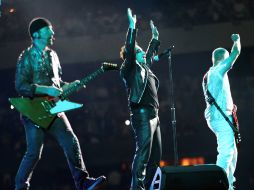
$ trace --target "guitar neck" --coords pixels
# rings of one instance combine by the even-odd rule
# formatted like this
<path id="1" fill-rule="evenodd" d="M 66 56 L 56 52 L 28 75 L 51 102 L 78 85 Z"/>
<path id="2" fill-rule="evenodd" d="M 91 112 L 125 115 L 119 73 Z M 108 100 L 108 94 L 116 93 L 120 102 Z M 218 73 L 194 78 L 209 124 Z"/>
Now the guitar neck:
<path id="1" fill-rule="evenodd" d="M 72 87 L 65 90 L 64 91 L 61 96 L 61 99 L 65 99 L 72 94 L 78 90 L 84 87 L 87 83 L 95 78 L 99 75 L 103 73 L 104 71 L 104 70 L 102 67 L 100 68 L 94 72 L 92 73 L 80 80 L 80 83 L 79 83 Z"/>

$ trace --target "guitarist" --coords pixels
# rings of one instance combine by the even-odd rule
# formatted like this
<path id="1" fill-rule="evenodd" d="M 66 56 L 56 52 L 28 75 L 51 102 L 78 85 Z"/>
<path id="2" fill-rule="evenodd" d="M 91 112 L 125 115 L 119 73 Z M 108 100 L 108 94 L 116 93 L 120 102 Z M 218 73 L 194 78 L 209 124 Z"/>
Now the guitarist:
<path id="1" fill-rule="evenodd" d="M 22 52 L 18 60 L 16 71 L 15 87 L 19 95 L 26 97 L 46 96 L 57 97 L 61 94 L 63 88 L 69 88 L 79 81 L 67 84 L 61 80 L 61 69 L 58 57 L 55 51 L 49 48 L 48 46 L 53 44 L 54 36 L 52 25 L 49 20 L 39 17 L 32 20 L 29 26 L 29 33 L 32 41 L 32 45 Z M 66 157 L 72 175 L 76 186 L 77 190 L 88 190 L 92 189 L 106 179 L 103 175 L 97 178 L 90 178 L 84 163 L 78 139 L 74 133 L 70 124 L 65 114 L 60 112 L 57 117 L 48 130 L 46 130 L 35 124 L 26 117 L 21 115 L 21 121 L 25 129 L 27 145 L 27 149 L 19 167 L 15 180 L 15 190 L 28 190 L 33 171 L 41 156 L 44 143 L 44 139 L 47 134 L 53 135 L 62 148 Z"/>
<path id="2" fill-rule="evenodd" d="M 235 172 L 238 154 L 235 140 L 233 131 L 229 124 L 216 107 L 215 105 L 210 103 L 209 98 L 209 91 L 212 96 L 225 115 L 230 119 L 230 122 L 234 123 L 232 113 L 234 106 L 231 94 L 228 76 L 227 73 L 232 68 L 234 63 L 238 57 L 241 49 L 240 38 L 239 34 L 232 34 L 231 38 L 234 43 L 230 54 L 226 49 L 222 48 L 218 48 L 213 51 L 212 55 L 212 59 L 213 65 L 208 71 L 204 78 L 203 83 L 203 88 L 207 106 L 205 112 L 205 116 L 208 125 L 211 130 L 215 133 L 217 140 L 217 149 L 218 153 L 217 160 L 216 164 L 224 169 L 227 175 L 229 183 L 229 190 L 233 190 L 233 182 L 235 182 L 234 172 Z"/>

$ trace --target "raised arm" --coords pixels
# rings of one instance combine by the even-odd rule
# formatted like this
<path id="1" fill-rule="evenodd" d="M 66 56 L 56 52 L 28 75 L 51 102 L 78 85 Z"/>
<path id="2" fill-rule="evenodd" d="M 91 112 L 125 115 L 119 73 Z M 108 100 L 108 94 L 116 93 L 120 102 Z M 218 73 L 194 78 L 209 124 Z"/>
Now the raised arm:
<path id="1" fill-rule="evenodd" d="M 135 64 L 135 50 L 136 32 L 136 21 L 137 21 L 136 17 L 137 16 L 132 14 L 132 11 L 129 7 L 127 10 L 127 14 L 129 23 L 129 27 L 126 38 L 124 49 L 124 58 L 123 56 L 124 61 L 121 67 L 120 72 L 122 77 L 126 78 L 131 71 Z"/>
<path id="2" fill-rule="evenodd" d="M 232 34 L 231 37 L 232 41 L 234 42 L 229 57 L 224 60 L 221 65 L 222 67 L 222 72 L 226 72 L 232 68 L 236 60 L 240 54 L 241 48 L 240 38 L 239 34 Z"/>
<path id="3" fill-rule="evenodd" d="M 129 23 L 129 28 L 134 29 L 136 28 L 136 24 L 137 18 L 136 20 L 136 15 L 134 15 L 133 16 L 132 11 L 129 7 L 127 10 L 127 14 Z"/>
<path id="4" fill-rule="evenodd" d="M 158 40 L 159 36 L 159 33 L 156 26 L 154 24 L 152 20 L 150 21 L 150 25 L 152 33 L 152 40 L 151 40 L 147 49 L 146 54 L 147 62 L 148 66 L 152 66 L 151 65 L 153 61 L 153 57 L 158 51 L 160 43 Z"/>
<path id="5" fill-rule="evenodd" d="M 153 22 L 154 21 L 150 20 L 150 26 L 152 33 L 152 38 L 158 40 L 159 36 L 159 31 L 158 33 L 157 27 L 155 27 Z"/>
<path id="6" fill-rule="evenodd" d="M 129 23 L 129 29 L 128 29 L 126 41 L 125 46 L 126 50 L 133 51 L 134 51 L 135 46 L 136 30 L 136 24 L 137 18 L 136 20 L 136 15 L 134 15 L 133 16 L 132 11 L 129 7 L 127 10 L 127 14 Z"/>
<path id="7" fill-rule="evenodd" d="M 231 38 L 234 43 L 232 48 L 231 51 L 230 58 L 233 60 L 231 60 L 233 64 L 237 58 L 240 54 L 241 48 L 240 38 L 239 34 L 232 34 Z"/>

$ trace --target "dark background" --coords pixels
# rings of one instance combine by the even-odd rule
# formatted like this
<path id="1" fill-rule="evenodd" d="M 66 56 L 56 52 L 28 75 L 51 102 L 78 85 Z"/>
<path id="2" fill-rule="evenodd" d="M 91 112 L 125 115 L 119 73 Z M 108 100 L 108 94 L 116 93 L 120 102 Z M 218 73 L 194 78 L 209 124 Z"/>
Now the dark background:
<path id="1" fill-rule="evenodd" d="M 180 28 L 189 31 L 197 26 L 201 27 L 209 25 L 219 26 L 219 24 L 230 23 L 240 27 L 243 22 L 253 20 L 253 2 L 249 0 L 229 0 L 225 1 L 209 0 L 170 0 L 130 1 L 120 1 L 106 0 L 84 1 L 78 0 L 72 1 L 64 0 L 60 1 L 40 0 L 12 0 L 8 1 L 2 1 L 0 23 L 0 79 L 1 83 L 0 98 L 0 146 L 1 150 L 0 163 L 0 189 L 14 189 L 14 179 L 18 167 L 26 148 L 24 128 L 19 121 L 19 115 L 17 111 L 11 110 L 8 101 L 8 97 L 18 96 L 14 89 L 15 61 L 19 54 L 15 52 L 8 60 L 3 54 L 5 47 L 10 47 L 20 52 L 29 45 L 29 38 L 27 32 L 27 25 L 34 16 L 43 16 L 52 21 L 56 34 L 57 39 L 73 38 L 83 36 L 89 36 L 97 40 L 103 35 L 122 34 L 124 40 L 125 32 L 128 26 L 126 11 L 127 7 L 131 7 L 138 16 L 138 26 L 140 30 L 149 31 L 148 25 L 142 24 L 152 18 L 159 29 Z M 118 72 L 110 71 L 100 76 L 88 84 L 87 88 L 72 96 L 72 100 L 84 103 L 84 108 L 67 113 L 72 126 L 80 141 L 85 162 L 91 175 L 96 176 L 104 174 L 108 177 L 108 182 L 103 189 L 118 190 L 128 190 L 130 182 L 130 167 L 135 147 L 132 130 L 130 126 L 125 125 L 125 120 L 129 119 L 126 92 Z M 211 48 L 193 52 L 177 53 L 172 55 L 174 86 L 177 126 L 177 135 L 179 159 L 190 157 L 203 157 L 206 163 L 214 163 L 216 159 L 216 140 L 214 134 L 208 129 L 203 114 L 205 107 L 201 85 L 202 77 L 211 65 Z M 229 73 L 232 94 L 234 101 L 238 107 L 238 113 L 243 141 L 240 149 L 238 163 L 235 175 L 237 180 L 236 185 L 236 190 L 250 190 L 254 188 L 253 135 L 254 79 L 253 75 L 254 67 L 254 46 L 247 46 L 243 45 L 242 52 L 233 69 Z M 45 142 L 42 158 L 35 170 L 31 183 L 31 189 L 38 190 L 64 190 L 75 189 L 63 152 L 54 139 L 49 135 Z M 174 164 L 169 101 L 169 83 L 167 59 L 163 58 L 159 63 L 154 65 L 153 69 L 160 81 L 159 95 L 160 105 L 160 114 L 163 145 L 163 159 L 169 165 Z M 72 81 L 80 78 L 96 70 L 100 65 L 98 61 L 90 61 L 78 62 L 74 59 L 72 63 L 61 62 L 64 74 L 63 79 L 67 81 Z M 114 56 L 109 61 L 121 64 L 121 60 Z M 95 49 L 96 54 L 100 57 L 101 49 Z M 19 46 L 15 49 L 17 43 L 24 44 L 21 50 Z M 248 35 L 240 37 L 248 39 Z M 225 36 L 229 41 L 231 36 Z"/>

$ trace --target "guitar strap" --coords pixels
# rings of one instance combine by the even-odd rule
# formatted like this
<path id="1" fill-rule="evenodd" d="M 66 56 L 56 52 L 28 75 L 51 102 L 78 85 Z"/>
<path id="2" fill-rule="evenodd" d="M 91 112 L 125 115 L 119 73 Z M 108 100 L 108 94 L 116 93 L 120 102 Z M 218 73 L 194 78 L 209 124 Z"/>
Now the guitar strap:
<path id="1" fill-rule="evenodd" d="M 229 117 L 225 114 L 217 103 L 216 101 L 208 89 L 207 81 L 208 71 L 204 76 L 203 78 L 205 95 L 206 95 L 206 100 L 210 105 L 214 105 L 224 118 L 228 123 L 229 125 L 232 129 L 235 135 L 236 142 L 239 148 L 239 145 L 241 141 L 241 139 L 239 131 L 239 125 L 238 120 L 236 114 L 236 112 L 237 108 L 235 104 L 232 113 L 233 119 L 233 123 L 231 122 Z"/>

